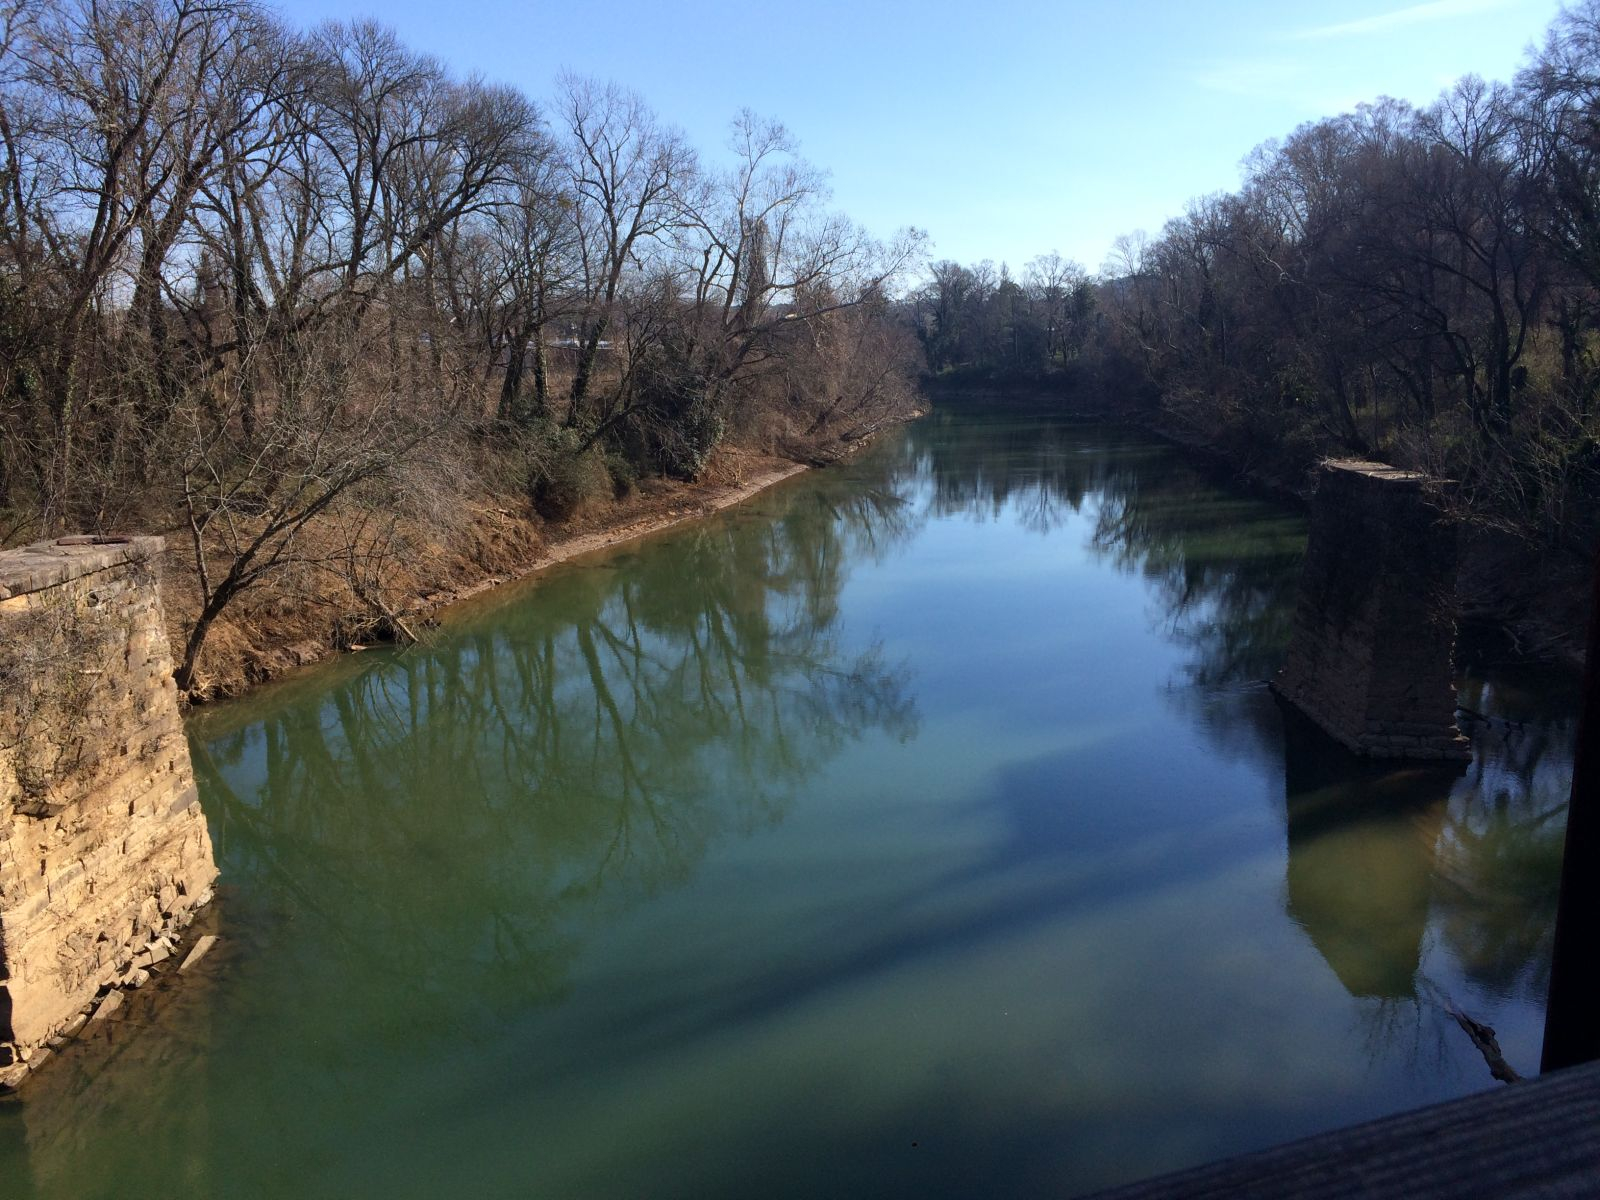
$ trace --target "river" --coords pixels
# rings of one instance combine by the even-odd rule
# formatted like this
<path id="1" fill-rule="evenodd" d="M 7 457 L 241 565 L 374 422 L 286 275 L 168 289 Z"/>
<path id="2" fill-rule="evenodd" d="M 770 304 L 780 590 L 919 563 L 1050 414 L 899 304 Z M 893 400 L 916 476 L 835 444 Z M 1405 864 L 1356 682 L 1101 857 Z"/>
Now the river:
<path id="1" fill-rule="evenodd" d="M 363 654 L 193 718 L 190 738 L 225 885 L 214 918 L 224 941 L 192 979 L 139 994 L 126 1021 L 69 1048 L 0 1114 L 0 1179 L 6 1196 L 678 1197 L 1070 1195 L 1497 1085 L 1448 1009 L 1493 1026 L 1512 1065 L 1536 1071 L 1574 724 L 1571 681 L 1480 655 L 1466 665 L 1462 702 L 1483 714 L 1467 769 L 1373 768 L 1346 757 L 1281 710 L 1265 686 L 1284 650 L 1306 525 L 1296 509 L 1239 491 L 1144 434 L 1038 417 L 940 414 L 893 433 L 851 463 L 783 483 L 733 511 L 549 571 L 458 615 L 427 647 Z"/>

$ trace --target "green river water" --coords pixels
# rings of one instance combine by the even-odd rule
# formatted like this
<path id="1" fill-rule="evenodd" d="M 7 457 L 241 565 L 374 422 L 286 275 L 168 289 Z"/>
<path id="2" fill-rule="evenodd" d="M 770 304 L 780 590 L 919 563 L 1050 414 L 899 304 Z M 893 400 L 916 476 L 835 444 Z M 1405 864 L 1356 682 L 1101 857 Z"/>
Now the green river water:
<path id="1" fill-rule="evenodd" d="M 426 648 L 361 655 L 193 719 L 190 737 L 224 883 L 212 920 L 225 940 L 195 975 L 138 992 L 121 1020 L 61 1054 L 0 1117 L 0 1192 L 10 1197 L 952 1197 L 1073 1194 L 1498 1085 L 1447 1011 L 1452 1004 L 1495 1028 L 1512 1065 L 1536 1071 L 1573 730 L 1569 681 L 1468 661 L 1462 702 L 1486 715 L 1465 771 L 1362 767 L 1283 714 L 1265 686 L 1283 652 L 1305 531 L 1297 510 L 1232 489 L 1142 434 L 1025 416 L 975 418 L 956 413 L 894 431 L 855 462 L 783 483 L 734 511 L 553 570 L 452 620 Z"/>

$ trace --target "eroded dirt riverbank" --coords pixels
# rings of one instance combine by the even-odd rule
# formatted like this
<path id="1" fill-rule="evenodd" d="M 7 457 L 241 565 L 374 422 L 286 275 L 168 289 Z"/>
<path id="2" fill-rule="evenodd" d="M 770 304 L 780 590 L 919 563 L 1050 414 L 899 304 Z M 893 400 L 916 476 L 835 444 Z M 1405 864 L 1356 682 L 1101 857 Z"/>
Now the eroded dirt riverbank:
<path id="1" fill-rule="evenodd" d="M 557 523 L 542 522 L 526 504 L 490 497 L 459 514 L 448 537 L 421 529 L 410 539 L 415 555 L 389 571 L 394 584 L 383 602 L 404 634 L 437 620 L 447 608 L 509 582 L 526 578 L 552 565 L 721 511 L 809 468 L 806 464 L 746 451 L 726 451 L 703 480 L 688 484 L 655 479 L 623 498 Z M 197 680 L 196 702 L 235 697 L 256 685 L 372 643 L 370 606 L 362 603 L 338 563 L 314 562 L 288 570 L 271 585 L 243 598 L 213 629 Z M 175 654 L 198 609 L 192 558 L 184 537 L 174 532 L 162 575 Z"/>

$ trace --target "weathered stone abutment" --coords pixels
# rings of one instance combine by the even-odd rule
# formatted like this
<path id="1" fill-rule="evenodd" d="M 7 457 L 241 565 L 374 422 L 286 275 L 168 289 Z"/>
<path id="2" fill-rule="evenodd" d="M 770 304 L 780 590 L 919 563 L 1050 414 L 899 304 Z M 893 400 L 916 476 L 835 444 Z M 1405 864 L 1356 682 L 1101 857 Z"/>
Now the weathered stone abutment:
<path id="1" fill-rule="evenodd" d="M 1369 757 L 1434 760 L 1467 760 L 1471 748 L 1455 724 L 1456 698 L 1452 666 L 1457 535 L 1427 494 L 1435 484 L 1424 475 L 1373 462 L 1336 460 L 1324 462 L 1312 508 L 1310 537 L 1287 660 L 1275 683 L 1277 692 L 1350 750 Z"/>
<path id="2" fill-rule="evenodd" d="M 148 969 L 171 957 L 180 932 L 209 898 L 217 872 L 187 750 L 152 557 L 164 547 L 157 537 L 114 542 L 68 539 L 0 554 L 0 1086 L 13 1086 L 46 1056 L 52 1040 L 81 1026 L 85 1013 L 117 987 L 136 986 L 149 978 Z"/>

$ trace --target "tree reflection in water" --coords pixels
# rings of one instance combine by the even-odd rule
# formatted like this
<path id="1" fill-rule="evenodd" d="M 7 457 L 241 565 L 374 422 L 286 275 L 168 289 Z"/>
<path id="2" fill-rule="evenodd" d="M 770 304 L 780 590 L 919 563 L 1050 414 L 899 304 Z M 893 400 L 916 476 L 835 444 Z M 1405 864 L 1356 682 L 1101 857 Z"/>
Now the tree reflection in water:
<path id="1" fill-rule="evenodd" d="M 1286 646 L 1306 528 L 1304 516 L 1288 506 L 1221 487 L 1212 474 L 1143 434 L 1093 424 L 1027 419 L 980 422 L 947 415 L 919 424 L 900 472 L 927 480 L 929 515 L 987 521 L 1012 511 L 1026 528 L 1044 535 L 1089 507 L 1093 521 L 1090 549 L 1120 570 L 1141 575 L 1153 585 L 1155 614 L 1167 635 L 1192 652 L 1186 672 L 1190 684 L 1215 685 L 1267 680 L 1276 671 Z"/>
<path id="2" fill-rule="evenodd" d="M 321 705 L 270 706 L 256 725 L 196 739 L 200 771 L 227 878 L 238 893 L 318 921 L 345 944 L 349 971 L 332 985 L 364 998 L 384 984 L 439 994 L 449 1028 L 480 1028 L 498 1012 L 561 993 L 576 949 L 572 918 L 625 907 L 686 879 L 714 840 L 781 820 L 802 783 L 848 743 L 874 731 L 903 741 L 915 735 L 918 719 L 905 666 L 840 639 L 837 602 L 850 563 L 888 549 L 913 531 L 909 508 L 886 491 L 821 488 L 788 503 L 776 519 L 714 521 L 687 533 L 674 554 L 624 554 L 605 563 L 622 570 L 569 569 L 539 583 L 539 604 L 509 606 L 432 647 L 392 658 L 333 689 Z M 352 1002 L 351 1020 L 369 1021 L 368 1005 Z"/>
<path id="3" fill-rule="evenodd" d="M 1548 991 L 1553 932 L 1576 735 L 1576 718 L 1537 714 L 1526 720 L 1491 719 L 1472 723 L 1475 757 L 1452 799 L 1440 846 L 1439 883 L 1436 900 L 1440 930 L 1468 978 L 1489 994 L 1542 1001 Z M 1473 679 L 1461 689 L 1464 706 L 1480 713 L 1496 708 L 1485 681 Z"/>

